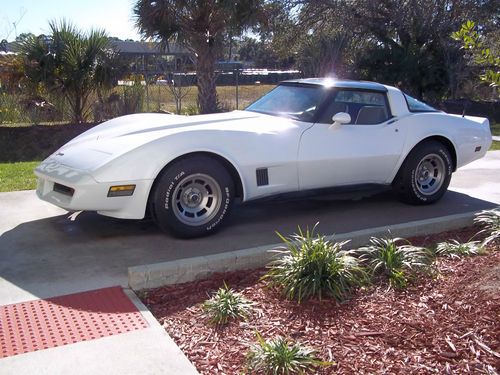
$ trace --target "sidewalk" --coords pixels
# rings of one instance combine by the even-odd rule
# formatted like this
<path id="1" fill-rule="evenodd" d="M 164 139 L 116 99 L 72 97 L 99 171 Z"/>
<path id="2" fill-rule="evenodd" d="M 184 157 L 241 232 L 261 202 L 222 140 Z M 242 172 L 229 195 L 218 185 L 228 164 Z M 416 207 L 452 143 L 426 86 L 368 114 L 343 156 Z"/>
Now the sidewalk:
<path id="1" fill-rule="evenodd" d="M 0 374 L 5 375 L 47 375 L 70 374 L 74 375 L 93 374 L 121 375 L 130 374 L 179 374 L 194 375 L 198 373 L 174 342 L 132 291 L 116 287 L 105 290 L 104 298 L 97 296 L 103 290 L 90 293 L 82 293 L 45 300 L 37 300 L 9 306 L 0 306 L 0 332 Z M 113 303 L 111 294 L 122 298 L 119 304 Z M 37 344 L 50 348 L 40 350 L 36 350 Z M 100 334 L 108 337 L 94 338 L 88 337 Z M 48 311 L 52 313 L 50 319 L 44 318 Z M 6 317 L 6 310 L 11 310 L 10 319 Z M 87 324 L 88 330 L 82 329 L 83 325 Z"/>

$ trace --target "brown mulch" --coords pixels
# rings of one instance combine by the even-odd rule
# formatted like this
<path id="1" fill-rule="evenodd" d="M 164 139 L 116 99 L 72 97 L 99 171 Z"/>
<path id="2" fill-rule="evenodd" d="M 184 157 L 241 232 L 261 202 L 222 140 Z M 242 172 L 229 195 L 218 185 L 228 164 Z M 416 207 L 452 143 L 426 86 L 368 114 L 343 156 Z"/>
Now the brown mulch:
<path id="1" fill-rule="evenodd" d="M 500 367 L 500 249 L 492 245 L 488 255 L 453 260 L 440 258 L 437 262 L 439 277 L 425 279 L 405 290 L 395 291 L 379 285 L 358 291 L 351 300 L 341 304 L 328 300 L 303 302 L 300 306 L 296 302 L 284 300 L 277 291 L 266 287 L 266 282 L 259 279 L 266 269 L 213 275 L 210 279 L 150 290 L 142 294 L 142 299 L 174 340 L 202 374 L 237 374 L 246 372 L 244 365 L 248 347 L 256 342 L 256 330 L 266 339 L 279 335 L 294 339 L 316 349 L 321 360 L 336 362 L 331 367 L 317 369 L 316 374 L 442 374 L 496 374 Z M 210 293 L 222 286 L 223 281 L 256 303 L 254 312 L 247 322 L 233 322 L 222 328 L 214 328 L 203 318 L 200 305 Z M 450 238 L 468 241 L 478 228 L 468 228 L 462 231 L 447 232 L 436 235 L 410 239 L 416 245 L 427 245 Z"/>

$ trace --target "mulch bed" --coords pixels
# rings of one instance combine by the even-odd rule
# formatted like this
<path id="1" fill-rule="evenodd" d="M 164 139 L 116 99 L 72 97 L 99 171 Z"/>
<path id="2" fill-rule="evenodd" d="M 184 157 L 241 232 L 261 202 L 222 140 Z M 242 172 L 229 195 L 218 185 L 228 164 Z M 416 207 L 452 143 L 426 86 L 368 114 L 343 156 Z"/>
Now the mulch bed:
<path id="1" fill-rule="evenodd" d="M 245 357 L 249 346 L 256 342 L 256 330 L 266 339 L 279 335 L 291 338 L 314 348 L 321 359 L 336 362 L 331 367 L 318 369 L 316 374 L 424 374 L 443 373 L 448 374 L 471 373 L 495 374 L 500 367 L 500 248 L 491 245 L 489 255 L 458 259 L 439 259 L 436 264 L 440 275 L 434 279 L 428 278 L 402 291 L 391 290 L 384 284 L 358 291 L 352 299 L 342 304 L 329 300 L 304 302 L 300 305 L 283 299 L 276 290 L 267 287 L 260 277 L 265 273 L 265 269 L 213 275 L 210 279 L 150 290 L 142 294 L 142 299 L 170 335 L 202 374 L 237 374 L 246 372 Z M 201 304 L 209 294 L 222 286 L 223 281 L 256 303 L 255 311 L 247 322 L 233 322 L 222 328 L 213 327 L 202 317 Z M 464 230 L 411 239 L 413 244 L 426 245 L 451 238 L 467 241 L 478 229 L 473 227 Z"/>

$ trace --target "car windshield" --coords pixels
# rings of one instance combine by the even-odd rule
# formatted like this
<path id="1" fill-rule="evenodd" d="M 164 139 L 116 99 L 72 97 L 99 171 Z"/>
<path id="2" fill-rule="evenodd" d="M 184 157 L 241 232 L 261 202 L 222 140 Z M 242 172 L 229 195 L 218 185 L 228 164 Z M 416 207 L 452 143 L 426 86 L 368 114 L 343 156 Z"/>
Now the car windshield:
<path id="1" fill-rule="evenodd" d="M 291 85 L 279 85 L 268 93 L 246 108 L 247 111 L 259 112 L 276 116 L 282 116 L 291 118 L 302 121 L 312 122 L 316 111 L 327 95 L 327 91 L 323 86 Z"/>
<path id="2" fill-rule="evenodd" d="M 407 103 L 408 107 L 411 113 L 412 112 L 438 112 L 438 110 L 425 103 L 418 100 L 406 94 L 403 95 L 405 96 Z"/>

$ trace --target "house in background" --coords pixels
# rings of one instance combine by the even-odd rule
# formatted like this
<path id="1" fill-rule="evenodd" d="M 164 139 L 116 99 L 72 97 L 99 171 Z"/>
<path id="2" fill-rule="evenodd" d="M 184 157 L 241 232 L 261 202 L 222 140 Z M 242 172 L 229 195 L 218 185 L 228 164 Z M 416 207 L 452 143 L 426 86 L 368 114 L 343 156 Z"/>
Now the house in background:
<path id="1" fill-rule="evenodd" d="M 111 44 L 121 58 L 128 66 L 131 73 L 141 74 L 146 77 L 166 75 L 171 72 L 189 71 L 194 69 L 196 59 L 194 54 L 186 48 L 175 44 L 171 44 L 165 47 L 157 43 L 141 41 L 124 41 L 112 39 Z"/>

